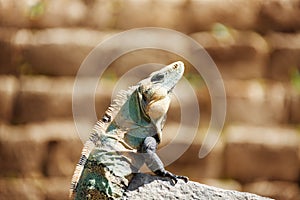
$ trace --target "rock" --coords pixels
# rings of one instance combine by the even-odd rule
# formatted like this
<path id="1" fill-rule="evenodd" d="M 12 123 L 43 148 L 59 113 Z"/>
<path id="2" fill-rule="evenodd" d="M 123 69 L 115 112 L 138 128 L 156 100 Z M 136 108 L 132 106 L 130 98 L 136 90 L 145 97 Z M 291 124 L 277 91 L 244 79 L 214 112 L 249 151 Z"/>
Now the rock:
<path id="1" fill-rule="evenodd" d="M 49 1 L 13 0 L 2 0 L 0 6 L 0 25 L 8 27 L 37 28 L 86 26 L 98 28 L 102 30 L 113 29 L 128 29 L 140 27 L 153 26 L 176 29 L 177 30 L 188 33 L 195 31 L 209 30 L 214 23 L 223 23 L 238 29 L 257 29 L 261 31 L 275 30 L 278 31 L 295 31 L 299 29 L 299 0 L 275 0 L 265 1 L 259 0 L 247 1 L 237 0 L 226 2 L 219 0 L 204 1 L 194 0 L 178 0 L 174 1 L 164 0 L 159 1 L 147 0 L 140 1 L 134 0 L 129 0 L 125 2 L 121 0 L 116 0 L 112 1 L 106 0 L 66 0 L 62 1 L 56 0 Z"/>
<path id="2" fill-rule="evenodd" d="M 187 184 L 180 180 L 175 186 L 171 185 L 168 178 L 163 178 L 146 174 L 137 174 L 133 180 L 125 194 L 127 196 L 123 199 L 177 199 L 212 199 L 253 200 L 265 200 L 270 199 L 253 194 L 235 191 L 233 190 L 226 190 L 190 181 Z M 17 200 L 21 198 L 27 200 L 36 200 L 40 199 L 55 200 L 64 200 L 68 198 L 71 176 L 70 178 L 62 177 L 64 178 L 18 178 L 0 179 L 0 196 L 4 198 L 4 199 Z"/>
<path id="3" fill-rule="evenodd" d="M 69 140 L 71 141 L 65 140 L 50 140 L 47 144 L 47 150 L 48 154 L 46 156 L 45 154 L 44 172 L 46 176 L 55 177 L 59 176 L 60 177 L 64 177 L 68 176 L 69 177 L 73 175 L 74 167 L 76 164 L 78 160 L 79 155 L 81 154 L 81 150 L 83 146 L 83 143 L 79 140 Z"/>
<path id="4" fill-rule="evenodd" d="M 287 102 L 288 97 L 287 87 L 283 83 L 277 82 L 268 81 L 250 80 L 245 81 L 237 80 L 229 80 L 225 81 L 225 85 L 227 98 L 227 118 L 228 122 L 239 123 L 244 123 L 256 125 L 272 125 L 277 124 L 284 123 L 288 122 L 289 112 Z"/>
<path id="5" fill-rule="evenodd" d="M 66 176 L 71 177 L 81 152 L 83 144 L 79 139 L 72 121 L 60 121 L 58 122 L 52 121 L 36 124 L 31 123 L 26 125 L 13 126 L 9 125 L 1 124 L 0 129 L 0 177 L 25 177 L 58 176 Z"/>
<path id="6" fill-rule="evenodd" d="M 74 1 L 70 0 L 61 1 L 57 0 L 46 2 L 41 1 L 30 6 L 29 7 L 29 13 L 27 18 L 29 18 L 30 26 L 33 27 L 43 28 L 52 27 L 61 27 L 76 26 L 80 25 L 84 22 L 86 15 L 88 11 L 83 1 L 77 0 Z M 37 10 L 40 9 L 41 11 Z"/>
<path id="7" fill-rule="evenodd" d="M 11 41 L 12 36 L 16 33 L 16 29 L 14 28 L 7 28 L 9 27 L 4 28 L 0 27 L 0 74 L 7 74 L 5 75 L 11 74 L 15 75 L 20 73 L 20 70 L 23 63 L 22 62 L 22 58 L 20 49 Z"/>
<path id="8" fill-rule="evenodd" d="M 30 8 L 29 1 L 23 1 L 11 0 L 13 1 L 7 0 L 3 0 L 5 1 L 1 1 L 0 8 L 0 22 L 1 26 L 5 26 L 9 27 L 13 26 L 18 27 L 24 27 L 29 26 L 29 18 L 26 16 L 27 12 Z"/>
<path id="9" fill-rule="evenodd" d="M 299 200 L 300 198 L 300 189 L 297 183 L 290 182 L 276 181 L 261 181 L 257 182 L 251 183 L 244 185 L 243 190 L 249 192 L 255 193 L 260 195 L 267 196 L 273 198 L 277 200 Z"/>
<path id="10" fill-rule="evenodd" d="M 300 93 L 299 89 L 293 88 L 291 88 L 290 91 L 290 122 L 295 124 L 300 123 L 300 112 L 298 112 L 298 108 L 300 107 Z"/>
<path id="11" fill-rule="evenodd" d="M 38 187 L 43 193 L 45 197 L 45 199 L 50 200 L 64 200 L 68 199 L 69 193 L 71 176 L 67 176 L 69 177 L 62 177 L 64 178 L 59 177 L 43 179 L 40 180 Z"/>
<path id="12" fill-rule="evenodd" d="M 246 199 L 257 200 L 270 199 L 268 198 L 261 197 L 254 194 L 238 192 L 233 190 L 226 190 L 213 187 L 190 181 L 186 184 L 184 181 L 180 180 L 175 186 L 171 184 L 168 178 L 163 178 L 146 174 L 136 174 L 130 184 L 128 189 L 125 194 L 127 199 L 190 199 L 197 199 L 201 200 L 214 199 L 233 199 L 239 200 Z"/>
<path id="13" fill-rule="evenodd" d="M 12 178 L 8 179 L 0 179 L 0 195 L 2 199 L 18 200 L 21 196 L 23 200 L 39 200 L 44 199 L 44 196 L 40 190 L 35 185 L 37 181 L 31 181 L 23 180 Z"/>
<path id="14" fill-rule="evenodd" d="M 13 116 L 14 109 L 15 103 L 16 98 L 18 93 L 19 87 L 19 83 L 18 81 L 15 77 L 11 76 L 0 76 L 0 119 L 1 121 L 10 122 Z"/>
<path id="15" fill-rule="evenodd" d="M 115 28 L 122 29 L 126 29 L 150 26 L 168 28 L 174 29 L 182 32 L 189 33 L 195 31 L 209 30 L 213 24 L 218 22 L 220 23 L 227 24 L 238 29 L 249 29 L 256 28 L 257 18 L 260 8 L 260 0 L 248 2 L 237 0 L 230 2 L 226 2 L 219 0 L 210 1 L 184 0 L 170 1 L 166 0 L 160 1 L 146 0 L 142 1 L 130 0 L 125 3 L 121 1 L 117 1 L 109 7 L 107 16 L 111 16 L 115 23 Z M 111 9 L 113 6 L 115 15 L 113 18 Z"/>
<path id="16" fill-rule="evenodd" d="M 68 118 L 72 116 L 72 92 L 74 80 L 73 78 L 59 77 L 61 78 L 51 78 L 40 76 L 33 77 L 30 76 L 26 77 L 22 77 L 20 80 L 21 86 L 19 95 L 16 102 L 15 114 L 14 119 L 15 123 L 23 123 L 30 122 L 43 121 L 47 119 L 62 118 Z"/>
<path id="17" fill-rule="evenodd" d="M 270 59 L 270 63 L 268 67 L 266 72 L 266 76 L 275 80 L 282 81 L 287 81 L 287 82 L 291 80 L 293 74 L 296 70 L 300 70 L 300 33 L 271 33 L 266 36 L 266 40 L 267 40 L 270 46 L 271 52 Z"/>
<path id="18" fill-rule="evenodd" d="M 20 60 L 18 59 L 18 55 L 20 55 L 20 53 L 17 48 L 16 48 L 10 43 L 5 41 L 1 41 L 1 38 L 0 40 L 0 74 L 18 74 L 18 70 L 17 67 L 19 63 L 20 65 Z"/>
<path id="19" fill-rule="evenodd" d="M 157 1 L 147 0 L 141 1 L 133 0 L 129 0 L 125 2 L 119 1 L 115 4 L 115 11 L 116 15 L 115 22 L 115 28 L 120 29 L 128 29 L 142 27 L 158 27 L 169 28 L 178 30 L 186 32 L 189 25 L 189 12 L 187 11 L 187 7 L 188 3 L 184 0 L 174 1 Z M 152 20 L 156 18 L 158 20 Z"/>
<path id="20" fill-rule="evenodd" d="M 220 188 L 228 190 L 232 190 L 243 191 L 242 189 L 242 185 L 238 182 L 234 180 L 230 179 L 219 179 L 201 178 L 198 182 L 203 184 Z M 253 193 L 255 193 L 254 191 Z"/>
<path id="21" fill-rule="evenodd" d="M 170 148 L 169 153 L 165 153 L 165 155 L 158 155 L 164 161 L 169 159 L 172 153 L 176 152 L 180 149 L 183 149 L 188 146 L 187 150 L 182 152 L 182 155 L 168 166 L 166 168 L 170 171 L 176 174 L 184 174 L 189 177 L 196 181 L 202 180 L 202 178 L 219 178 L 224 177 L 223 155 L 224 147 L 224 142 L 220 139 L 211 152 L 207 156 L 203 158 L 199 158 L 199 153 L 201 146 L 203 143 L 203 138 L 199 137 L 206 135 L 207 128 L 200 129 L 195 137 L 193 141 L 181 141 L 178 139 L 174 140 L 174 135 L 177 131 L 179 127 L 174 125 L 169 128 L 168 123 L 164 129 L 164 133 L 161 146 L 165 147 L 163 143 L 167 143 L 166 146 Z M 185 133 L 184 139 L 191 137 L 189 133 Z M 167 146 L 170 141 L 173 146 Z"/>
<path id="22" fill-rule="evenodd" d="M 269 50 L 266 41 L 261 36 L 254 32 L 248 31 L 238 31 L 225 26 L 220 24 L 217 24 L 213 27 L 211 32 L 200 32 L 189 35 L 198 42 L 209 54 L 213 60 L 216 64 L 221 74 L 224 79 L 231 79 L 235 78 L 239 79 L 243 79 L 260 78 L 264 77 L 267 63 L 268 59 L 268 54 Z"/>
<path id="23" fill-rule="evenodd" d="M 227 176 L 235 179 L 243 183 L 259 180 L 297 181 L 299 176 L 299 160 L 298 156 L 299 146 L 299 135 L 297 130 L 290 128 L 251 126 L 229 126 L 226 131 L 227 140 L 227 144 L 225 148 L 225 165 Z"/>
<path id="24" fill-rule="evenodd" d="M 42 143 L 46 151 L 44 155 L 43 154 L 43 159 L 41 171 L 44 176 L 51 177 L 71 177 L 73 174 L 76 163 L 77 163 L 83 147 L 83 142 L 79 138 L 76 131 L 73 121 L 66 121 L 62 120 L 60 121 L 46 121 L 48 122 L 34 124 L 34 123 L 27 125 L 28 133 L 32 141 L 38 144 Z M 21 146 L 19 150 L 22 150 Z"/>
<path id="25" fill-rule="evenodd" d="M 120 5 L 123 3 L 119 1 L 101 0 L 98 0 L 94 1 L 85 1 L 87 5 L 86 19 L 85 20 L 83 24 L 83 25 L 91 27 L 94 27 L 98 29 L 104 30 L 116 28 L 115 26 L 118 13 Z"/>
<path id="26" fill-rule="evenodd" d="M 15 107 L 15 111 L 13 117 L 13 122 L 19 124 L 24 123 L 46 121 L 44 120 L 63 119 L 70 119 L 73 117 L 72 106 L 72 96 L 75 79 L 74 77 L 64 76 L 59 77 L 41 76 L 21 76 L 19 80 L 20 86 L 16 97 L 14 98 L 16 102 L 6 101 L 4 105 L 13 104 Z M 81 109 L 85 111 L 83 112 L 89 114 L 89 116 L 82 116 L 86 119 L 95 113 L 100 119 L 110 104 L 112 99 L 113 91 L 115 96 L 120 89 L 121 88 L 116 88 L 116 80 L 109 80 L 108 78 L 102 77 L 100 82 L 99 82 L 95 91 L 88 93 L 84 90 L 77 92 L 77 99 L 76 103 L 80 102 Z M 175 102 L 170 105 L 174 106 L 170 110 L 173 114 L 168 121 L 180 120 L 180 108 L 178 103 L 176 107 Z M 85 102 L 90 99 L 95 99 L 95 110 L 86 109 Z M 94 85 L 90 85 L 90 78 L 83 78 L 81 84 L 88 84 L 87 87 L 95 87 Z M 131 84 L 135 84 L 141 79 L 139 79 L 130 84 L 126 82 L 123 86 L 123 89 L 127 89 Z M 203 104 L 203 96 L 208 97 L 208 93 L 202 94 L 199 98 Z M 87 119 L 92 122 L 95 119 Z M 4 111 L 10 107 L 5 107 Z M 144 76 L 149 75 L 146 72 Z M 0 87 L 0 95 L 1 93 L 1 85 Z M 131 77 L 126 77 L 127 79 Z"/>
<path id="27" fill-rule="evenodd" d="M 35 122 L 54 119 L 70 119 L 73 117 L 72 106 L 72 96 L 75 78 L 71 77 L 57 77 L 35 76 L 22 76 L 20 79 L 21 86 L 20 87 L 20 92 L 16 100 L 16 105 L 13 119 L 15 123 L 20 123 Z M 79 91 L 77 98 L 83 103 L 80 105 L 84 110 L 84 102 L 88 99 L 95 98 L 96 111 L 92 110 L 88 112 L 95 112 L 101 117 L 104 113 L 110 103 L 112 87 L 113 83 L 103 80 L 97 87 L 97 91 L 88 95 L 86 91 Z M 89 84 L 89 79 L 87 78 L 80 83 L 85 83 Z"/>
<path id="28" fill-rule="evenodd" d="M 144 48 L 146 49 L 139 49 L 134 51 L 128 52 L 126 54 L 121 56 L 117 59 L 109 66 L 109 70 L 113 72 L 118 76 L 120 77 L 125 74 L 129 72 L 135 67 L 139 67 L 139 66 L 147 64 L 151 65 L 151 63 L 169 64 L 175 61 L 181 60 L 186 64 L 188 64 L 188 62 L 178 55 L 175 54 L 171 52 L 166 51 L 159 49 L 150 49 Z M 159 42 L 157 43 L 163 43 L 165 39 L 166 40 L 169 39 L 163 36 L 160 38 L 156 38 Z M 189 50 L 186 45 L 184 45 L 179 48 L 183 51 L 189 51 Z M 115 49 L 115 53 L 119 50 Z"/>
<path id="29" fill-rule="evenodd" d="M 101 42 L 113 33 L 112 31 L 108 32 L 103 32 L 82 28 L 57 28 L 38 30 L 6 28 L 0 28 L 0 58 L 2 58 L 0 64 L 3 68 L 0 73 L 19 73 L 23 75 L 26 74 L 39 74 L 60 76 L 65 75 L 76 75 L 77 71 L 84 59 L 90 52 L 95 47 Z M 107 53 L 111 51 L 111 49 L 107 49 Z"/>
<path id="30" fill-rule="evenodd" d="M 258 12 L 258 17 L 260 20 L 258 24 L 259 24 L 259 28 L 264 31 L 271 30 L 269 29 L 273 30 L 285 32 L 290 31 L 295 31 L 299 30 L 300 26 L 300 21 L 299 16 L 300 12 L 299 5 L 300 1 L 298 0 L 271 0 L 269 1 L 261 1 L 261 9 L 259 13 Z"/>
<path id="31" fill-rule="evenodd" d="M 221 23 L 226 24 L 237 29 L 242 29 L 242 30 L 255 28 L 257 23 L 258 17 L 257 19 L 261 6 L 261 0 L 248 1 L 238 0 L 231 1 L 213 0 L 207 1 L 191 0 L 185 13 L 190 16 L 190 21 L 191 29 L 194 31 L 209 30 L 214 23 Z"/>
<path id="32" fill-rule="evenodd" d="M 68 192 L 69 190 L 71 177 L 67 178 L 36 178 L 35 179 L 29 178 L 5 178 L 0 179 L 0 195 L 3 199 L 16 200 L 20 199 L 21 196 L 25 200 L 45 200 L 43 199 L 52 200 L 64 200 L 68 199 Z"/>
<path id="33" fill-rule="evenodd" d="M 55 29 L 46 29 L 39 31 L 34 31 L 25 29 L 17 31 L 15 35 L 12 38 L 13 43 L 21 49 L 24 61 L 31 67 L 34 73 L 50 75 L 76 75 L 77 71 L 84 59 L 90 52 L 96 46 L 107 37 L 111 35 L 111 32 L 102 32 L 85 29 L 75 28 L 66 29 L 60 28 Z"/>
<path id="34" fill-rule="evenodd" d="M 16 177 L 20 176 L 27 177 L 34 177 L 41 176 L 43 172 L 42 168 L 44 160 L 44 156 L 47 154 L 46 147 L 43 142 L 37 142 L 32 140 L 28 133 L 27 127 L 18 127 L 1 124 L 0 127 L 0 177 Z"/>
<path id="35" fill-rule="evenodd" d="M 11 27 L 12 26 L 26 28 L 30 27 L 39 28 L 55 27 L 66 26 L 77 26 L 81 24 L 85 19 L 87 11 L 85 4 L 79 0 L 71 1 L 73 0 L 58 1 L 60 0 L 46 1 L 36 1 L 24 0 L 20 1 L 16 0 L 3 0 L 0 5 L 0 25 L 5 26 Z"/>

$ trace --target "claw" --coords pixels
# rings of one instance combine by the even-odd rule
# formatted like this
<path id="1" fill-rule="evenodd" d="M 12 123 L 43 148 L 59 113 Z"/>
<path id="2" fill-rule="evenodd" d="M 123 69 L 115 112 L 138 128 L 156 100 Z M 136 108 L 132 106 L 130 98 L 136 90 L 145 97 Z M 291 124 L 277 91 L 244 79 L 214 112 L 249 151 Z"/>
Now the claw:
<path id="1" fill-rule="evenodd" d="M 173 181 L 171 182 L 175 185 L 178 181 L 178 179 L 182 179 L 185 183 L 187 183 L 189 179 L 187 178 L 189 177 L 183 176 L 179 176 L 172 173 L 166 170 L 159 170 L 155 171 L 155 174 L 163 177 L 168 177 Z"/>
<path id="2" fill-rule="evenodd" d="M 186 184 L 189 180 L 189 178 L 185 176 L 177 176 L 177 179 L 182 179 Z"/>

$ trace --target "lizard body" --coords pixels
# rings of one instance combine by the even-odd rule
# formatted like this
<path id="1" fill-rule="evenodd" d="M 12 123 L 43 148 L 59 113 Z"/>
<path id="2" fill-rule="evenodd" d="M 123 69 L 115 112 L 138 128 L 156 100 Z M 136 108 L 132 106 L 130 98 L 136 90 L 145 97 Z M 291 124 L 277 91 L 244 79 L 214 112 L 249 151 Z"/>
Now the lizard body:
<path id="1" fill-rule="evenodd" d="M 126 91 L 121 91 L 105 113 L 102 119 L 97 122 L 89 139 L 85 144 L 79 161 L 76 167 L 72 180 L 70 193 L 70 197 L 77 200 L 88 199 L 123 199 L 123 194 L 131 179 L 133 174 L 138 172 L 140 167 L 146 162 L 147 167 L 157 175 L 161 176 L 170 177 L 172 181 L 176 183 L 179 178 L 183 179 L 187 181 L 186 177 L 175 175 L 165 170 L 162 162 L 156 153 L 157 146 L 160 142 L 162 137 L 162 132 L 170 102 L 170 93 L 182 76 L 184 71 L 184 65 L 180 60 L 167 66 L 158 71 L 154 72 L 147 78 L 141 81 L 136 85 L 131 87 Z"/>

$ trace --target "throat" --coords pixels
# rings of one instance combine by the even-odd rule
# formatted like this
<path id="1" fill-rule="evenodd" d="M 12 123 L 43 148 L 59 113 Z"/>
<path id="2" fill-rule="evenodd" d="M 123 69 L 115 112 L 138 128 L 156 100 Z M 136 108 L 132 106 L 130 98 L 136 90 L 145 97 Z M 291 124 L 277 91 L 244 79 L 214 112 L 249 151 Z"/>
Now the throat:
<path id="1" fill-rule="evenodd" d="M 149 117 L 150 117 L 151 121 L 156 121 L 161 118 L 165 116 L 167 113 L 170 103 L 170 99 L 167 95 L 166 97 L 157 101 L 151 102 L 148 106 L 146 112 Z"/>

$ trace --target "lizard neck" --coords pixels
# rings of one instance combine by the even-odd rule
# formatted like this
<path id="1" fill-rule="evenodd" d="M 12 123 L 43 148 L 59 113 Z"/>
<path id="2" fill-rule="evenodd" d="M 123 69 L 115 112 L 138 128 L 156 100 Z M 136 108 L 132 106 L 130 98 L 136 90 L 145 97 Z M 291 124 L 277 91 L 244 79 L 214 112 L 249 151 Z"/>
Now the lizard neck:
<path id="1" fill-rule="evenodd" d="M 156 130 L 152 122 L 149 117 L 144 110 L 140 103 L 137 91 L 134 91 L 128 98 L 128 99 L 110 124 L 106 130 L 106 134 L 107 133 L 111 135 L 116 135 L 118 138 L 118 133 L 120 138 L 124 138 L 123 140 L 131 147 L 134 149 L 138 149 L 143 142 L 146 137 L 156 134 Z"/>

